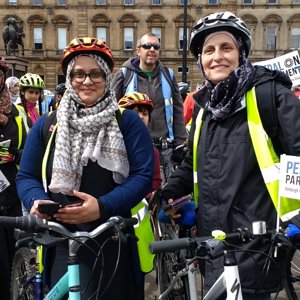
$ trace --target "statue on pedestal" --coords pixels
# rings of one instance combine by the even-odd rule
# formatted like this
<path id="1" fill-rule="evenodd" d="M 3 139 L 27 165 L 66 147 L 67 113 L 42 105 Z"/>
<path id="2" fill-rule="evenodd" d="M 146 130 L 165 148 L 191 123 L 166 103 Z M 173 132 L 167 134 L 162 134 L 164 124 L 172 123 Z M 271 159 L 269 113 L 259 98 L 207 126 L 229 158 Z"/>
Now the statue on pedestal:
<path id="1" fill-rule="evenodd" d="M 4 27 L 3 34 L 4 48 L 5 46 L 6 55 L 10 56 L 12 52 L 14 56 L 15 54 L 15 50 L 19 49 L 18 48 L 18 45 L 20 45 L 22 49 L 22 55 L 24 55 L 24 44 L 23 39 L 25 35 L 21 26 L 19 25 L 14 17 L 11 17 L 7 19 L 6 26 Z"/>

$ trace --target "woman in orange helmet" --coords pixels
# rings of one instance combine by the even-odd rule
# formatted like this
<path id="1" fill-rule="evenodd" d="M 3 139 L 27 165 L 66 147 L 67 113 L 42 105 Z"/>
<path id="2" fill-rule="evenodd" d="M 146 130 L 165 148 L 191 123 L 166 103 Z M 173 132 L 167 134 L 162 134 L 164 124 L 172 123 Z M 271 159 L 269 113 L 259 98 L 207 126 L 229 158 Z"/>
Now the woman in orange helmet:
<path id="1" fill-rule="evenodd" d="M 73 231 L 89 231 L 106 221 L 109 217 L 119 215 L 125 217 L 131 217 L 130 210 L 135 206 L 150 192 L 153 172 L 153 154 L 152 141 L 148 131 L 141 120 L 134 112 L 127 110 L 120 115 L 116 98 L 110 87 L 114 60 L 109 47 L 98 38 L 74 38 L 63 53 L 61 64 L 66 78 L 66 90 L 57 110 L 50 114 L 48 119 L 43 115 L 31 130 L 30 138 L 24 150 L 17 181 L 18 191 L 22 201 L 31 214 L 44 218 L 50 218 L 38 210 L 39 203 L 50 203 L 54 201 L 66 205 L 51 217 Z M 89 247 L 81 247 L 78 253 L 81 269 L 81 299 L 95 299 L 95 292 L 100 291 L 103 300 L 120 299 L 144 299 L 143 290 L 144 276 L 140 270 L 137 252 L 137 240 L 131 239 L 121 245 L 121 251 L 118 250 L 118 245 L 108 236 L 100 236 L 86 243 Z M 55 251 L 50 251 L 50 286 L 52 287 L 67 269 L 68 246 L 66 242 L 55 246 Z M 46 178 L 41 177 L 41 167 L 47 141 L 43 133 L 53 129 L 53 124 L 57 124 L 56 136 L 53 141 L 45 172 Z M 103 245 L 103 255 L 94 256 L 99 250 L 98 245 Z M 35 164 L 30 161 L 30 157 L 35 157 Z M 129 228 L 129 233 L 133 234 L 133 228 Z M 33 186 L 29 191 L 28 186 Z"/>

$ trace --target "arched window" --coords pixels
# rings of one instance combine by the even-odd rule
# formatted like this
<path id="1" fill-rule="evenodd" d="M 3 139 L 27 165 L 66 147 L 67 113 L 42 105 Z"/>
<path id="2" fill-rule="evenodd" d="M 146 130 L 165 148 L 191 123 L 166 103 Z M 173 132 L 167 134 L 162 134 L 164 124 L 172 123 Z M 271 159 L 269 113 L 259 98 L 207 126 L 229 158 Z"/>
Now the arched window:
<path id="1" fill-rule="evenodd" d="M 109 32 L 110 24 L 111 20 L 106 16 L 102 14 L 98 14 L 92 18 L 91 21 L 93 29 L 93 35 L 98 38 L 99 38 L 109 45 L 110 45 L 110 36 Z"/>
<path id="2" fill-rule="evenodd" d="M 39 15 L 33 15 L 28 18 L 27 22 L 29 25 L 30 33 L 31 33 L 29 38 L 30 42 L 29 44 L 33 46 L 33 51 L 35 52 L 40 51 L 43 49 L 45 49 L 44 38 L 45 26 L 46 28 L 47 21 L 45 18 Z"/>
<path id="3" fill-rule="evenodd" d="M 272 51 L 276 51 L 276 49 L 280 43 L 280 29 L 282 22 L 282 18 L 277 15 L 273 14 L 265 17 L 262 21 L 264 29 L 265 34 L 264 37 L 264 42 L 265 40 L 264 46 L 265 50 Z"/>
<path id="4" fill-rule="evenodd" d="M 135 50 L 136 46 L 137 36 L 137 29 L 138 19 L 132 15 L 128 14 L 123 16 L 119 19 L 121 30 L 122 28 L 122 36 L 123 50 L 126 51 L 131 51 Z"/>
<path id="5" fill-rule="evenodd" d="M 289 32 L 288 36 L 290 36 L 290 39 L 288 47 L 291 49 L 299 49 L 300 47 L 300 14 L 296 14 L 287 20 L 288 28 L 288 32 Z"/>
<path id="6" fill-rule="evenodd" d="M 164 48 L 165 32 L 165 25 L 167 21 L 164 17 L 158 14 L 153 14 L 155 15 L 151 15 L 146 21 L 149 32 L 153 32 L 158 38 L 160 42 L 161 46 L 161 48 Z"/>
<path id="7" fill-rule="evenodd" d="M 183 49 L 184 35 L 184 15 L 182 14 L 180 15 L 174 19 L 176 30 L 176 35 L 175 40 L 178 40 L 178 44 L 177 47 L 179 51 L 182 51 Z M 187 48 L 188 50 L 189 42 L 190 32 L 195 22 L 195 21 L 192 17 L 188 15 L 187 18 L 187 30 L 186 34 L 187 40 Z"/>
<path id="8" fill-rule="evenodd" d="M 70 24 L 73 22 L 66 17 L 62 15 L 58 15 L 53 18 L 52 21 L 53 26 L 56 33 L 56 42 L 55 46 L 58 51 L 62 51 L 67 45 L 70 38 Z"/>

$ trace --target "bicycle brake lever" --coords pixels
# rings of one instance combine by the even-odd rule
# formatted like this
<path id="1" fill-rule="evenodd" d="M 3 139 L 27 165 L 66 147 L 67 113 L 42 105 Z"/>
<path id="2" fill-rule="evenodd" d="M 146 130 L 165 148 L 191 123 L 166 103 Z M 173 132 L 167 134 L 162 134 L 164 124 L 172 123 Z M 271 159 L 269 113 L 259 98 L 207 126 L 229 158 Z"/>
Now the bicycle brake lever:
<path id="1" fill-rule="evenodd" d="M 33 240 L 38 244 L 42 245 L 46 247 L 50 247 L 55 245 L 59 242 L 65 239 L 61 237 L 57 237 L 51 236 L 48 232 L 44 232 L 42 233 L 37 233 L 37 235 L 33 236 L 32 239 Z"/>

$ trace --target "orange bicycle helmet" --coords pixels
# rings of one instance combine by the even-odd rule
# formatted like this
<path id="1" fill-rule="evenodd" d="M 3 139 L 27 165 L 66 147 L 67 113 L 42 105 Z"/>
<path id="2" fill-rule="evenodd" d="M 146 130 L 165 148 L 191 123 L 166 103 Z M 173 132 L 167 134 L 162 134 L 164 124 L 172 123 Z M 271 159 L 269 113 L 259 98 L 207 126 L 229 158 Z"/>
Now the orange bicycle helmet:
<path id="1" fill-rule="evenodd" d="M 61 61 L 62 69 L 64 74 L 66 75 L 67 68 L 68 64 L 76 55 L 85 53 L 88 54 L 96 54 L 101 56 L 105 61 L 108 65 L 111 71 L 113 70 L 114 66 L 114 60 L 110 49 L 101 39 L 88 37 L 82 38 L 74 38 L 64 50 Z"/>
<path id="2" fill-rule="evenodd" d="M 132 106 L 141 105 L 146 106 L 150 114 L 152 111 L 154 106 L 154 102 L 148 97 L 148 95 L 141 93 L 135 92 L 133 93 L 127 94 L 122 97 L 118 102 L 118 106 L 122 108 L 131 108 Z"/>

